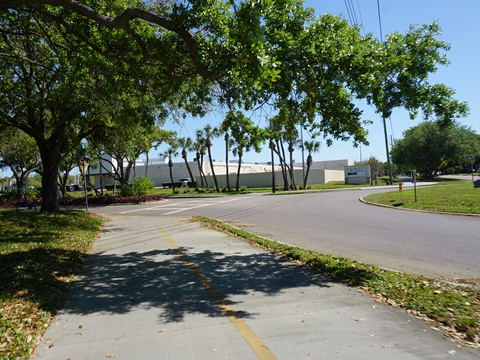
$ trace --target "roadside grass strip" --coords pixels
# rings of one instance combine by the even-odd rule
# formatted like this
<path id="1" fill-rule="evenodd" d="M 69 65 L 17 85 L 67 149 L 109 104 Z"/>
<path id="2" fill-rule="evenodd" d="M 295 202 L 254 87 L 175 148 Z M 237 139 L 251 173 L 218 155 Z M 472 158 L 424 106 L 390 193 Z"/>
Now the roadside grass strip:
<path id="1" fill-rule="evenodd" d="M 381 302 L 402 308 L 421 319 L 432 322 L 432 327 L 437 330 L 442 330 L 449 336 L 464 346 L 480 349 L 480 294 L 479 279 L 450 281 L 430 279 L 421 276 L 387 270 L 374 265 L 357 262 L 346 258 L 336 257 L 300 248 L 261 237 L 218 220 L 204 217 L 196 217 L 191 219 L 218 231 L 222 231 L 276 254 L 289 261 L 317 270 L 333 280 L 352 286 L 358 287 L 371 294 L 377 302 Z"/>

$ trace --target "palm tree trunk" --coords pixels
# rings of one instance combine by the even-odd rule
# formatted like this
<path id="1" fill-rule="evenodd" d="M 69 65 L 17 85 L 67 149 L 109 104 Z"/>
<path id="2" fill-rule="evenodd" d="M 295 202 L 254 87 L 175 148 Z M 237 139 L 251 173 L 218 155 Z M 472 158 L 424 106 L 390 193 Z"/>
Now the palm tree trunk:
<path id="1" fill-rule="evenodd" d="M 201 181 L 201 186 L 203 189 L 204 185 L 203 174 L 203 170 L 201 166 L 200 159 L 200 154 L 198 151 L 196 154 L 196 159 L 198 167 L 200 179 Z"/>
<path id="2" fill-rule="evenodd" d="M 239 192 L 239 186 L 240 174 L 242 161 L 243 153 L 239 152 L 239 162 L 237 170 L 236 188 L 236 191 Z"/>
<path id="3" fill-rule="evenodd" d="M 149 159 L 149 155 L 147 151 L 146 153 L 146 160 L 145 173 L 145 177 L 149 178 L 148 177 L 148 173 Z"/>
<path id="4" fill-rule="evenodd" d="M 277 143 L 277 149 L 279 149 L 282 151 L 283 155 L 277 150 L 277 153 L 279 160 L 282 172 L 282 174 L 284 182 L 284 190 L 288 190 L 289 186 L 288 182 L 287 171 L 285 164 L 284 158 L 285 154 L 282 142 L 277 139 L 276 141 Z"/>
<path id="5" fill-rule="evenodd" d="M 206 176 L 206 175 L 203 169 L 204 160 L 203 155 L 202 153 L 201 158 L 201 175 L 202 175 L 205 182 L 205 186 L 208 190 L 209 186 L 208 182 Z"/>
<path id="6" fill-rule="evenodd" d="M 297 190 L 297 189 L 294 178 L 293 161 L 293 153 L 294 149 L 293 142 L 291 139 L 289 142 L 289 148 L 288 146 L 290 161 L 290 175 L 292 190 Z"/>
<path id="7" fill-rule="evenodd" d="M 194 186 L 195 190 L 195 191 L 199 192 L 199 190 L 196 182 L 193 176 L 193 174 L 189 165 L 187 158 L 184 158 L 185 163 L 189 174 Z"/>
<path id="8" fill-rule="evenodd" d="M 309 173 L 310 166 L 311 165 L 307 163 L 307 168 L 304 181 L 304 187 L 303 185 L 304 190 L 306 189 L 307 185 L 307 181 Z"/>
<path id="9" fill-rule="evenodd" d="M 212 173 L 216 189 L 217 192 L 220 192 L 219 185 L 218 187 L 218 182 L 216 177 L 213 165 L 213 163 L 211 155 L 211 150 L 209 146 L 207 149 L 208 151 L 209 159 Z"/>
<path id="10" fill-rule="evenodd" d="M 229 173 L 228 161 L 229 157 L 229 146 L 228 148 L 229 137 L 228 133 L 225 134 L 226 150 L 226 175 L 227 191 L 230 192 Z"/>
<path id="11" fill-rule="evenodd" d="M 170 158 L 169 163 L 169 171 L 171 183 L 172 184 L 173 194 L 175 194 L 175 183 L 174 183 L 172 170 L 173 164 L 172 160 Z"/>

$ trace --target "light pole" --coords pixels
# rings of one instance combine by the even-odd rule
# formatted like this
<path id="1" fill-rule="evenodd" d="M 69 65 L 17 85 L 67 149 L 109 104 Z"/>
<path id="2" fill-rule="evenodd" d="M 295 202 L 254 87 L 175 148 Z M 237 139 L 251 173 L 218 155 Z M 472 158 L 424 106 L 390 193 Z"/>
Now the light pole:
<path id="1" fill-rule="evenodd" d="M 392 172 L 390 158 L 388 141 L 388 137 L 387 133 L 386 122 L 385 116 L 382 116 L 383 120 L 384 131 L 386 150 L 387 161 L 388 167 L 390 185 L 394 184 L 393 183 Z"/>
<path id="2" fill-rule="evenodd" d="M 86 211 L 88 212 L 88 205 L 87 186 L 86 173 L 89 166 L 89 164 L 88 159 L 89 161 L 88 155 L 84 155 L 81 160 L 81 169 L 83 176 L 83 177 L 85 200 Z"/>

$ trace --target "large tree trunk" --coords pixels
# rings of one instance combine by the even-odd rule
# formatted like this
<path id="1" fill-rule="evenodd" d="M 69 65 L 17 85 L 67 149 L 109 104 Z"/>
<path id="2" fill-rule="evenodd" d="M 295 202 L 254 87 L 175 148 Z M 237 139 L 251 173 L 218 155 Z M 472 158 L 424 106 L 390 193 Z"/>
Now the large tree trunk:
<path id="1" fill-rule="evenodd" d="M 59 148 L 47 146 L 39 146 L 39 148 L 43 166 L 42 181 L 42 201 L 41 212 L 59 212 L 59 200 L 58 177 L 58 172 L 62 157 L 61 156 Z"/>
<path id="2" fill-rule="evenodd" d="M 23 199 L 24 197 L 24 181 L 25 177 L 24 176 L 23 171 L 19 171 L 19 172 L 14 169 L 13 174 L 15 178 L 16 182 L 16 195 L 17 199 Z"/>

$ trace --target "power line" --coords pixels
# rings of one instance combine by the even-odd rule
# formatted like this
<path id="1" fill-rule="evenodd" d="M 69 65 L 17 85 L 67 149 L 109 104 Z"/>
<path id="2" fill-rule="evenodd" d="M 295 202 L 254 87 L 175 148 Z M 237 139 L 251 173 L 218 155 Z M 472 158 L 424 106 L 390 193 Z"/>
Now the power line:
<path id="1" fill-rule="evenodd" d="M 360 17 L 361 24 L 363 24 L 363 19 L 360 6 L 359 1 L 360 0 L 357 0 L 357 5 Z"/>
<path id="2" fill-rule="evenodd" d="M 381 18 L 380 5 L 380 0 L 377 0 L 377 8 L 379 24 L 380 34 L 380 39 L 383 43 L 383 39 L 382 24 Z"/>
<path id="3" fill-rule="evenodd" d="M 349 6 L 348 0 L 344 0 L 345 5 L 347 10 L 348 18 L 349 16 L 350 24 L 354 25 L 353 24 L 353 22 L 350 9 Z"/>
<path id="4" fill-rule="evenodd" d="M 355 26 L 362 25 L 363 31 L 364 32 L 366 31 L 365 30 L 363 26 L 363 20 L 361 12 L 359 0 L 356 0 L 356 7 L 355 5 L 353 1 L 354 0 L 344 0 L 345 5 L 347 10 L 348 17 L 352 26 Z M 359 23 L 359 19 L 360 17 L 360 21 Z"/>

